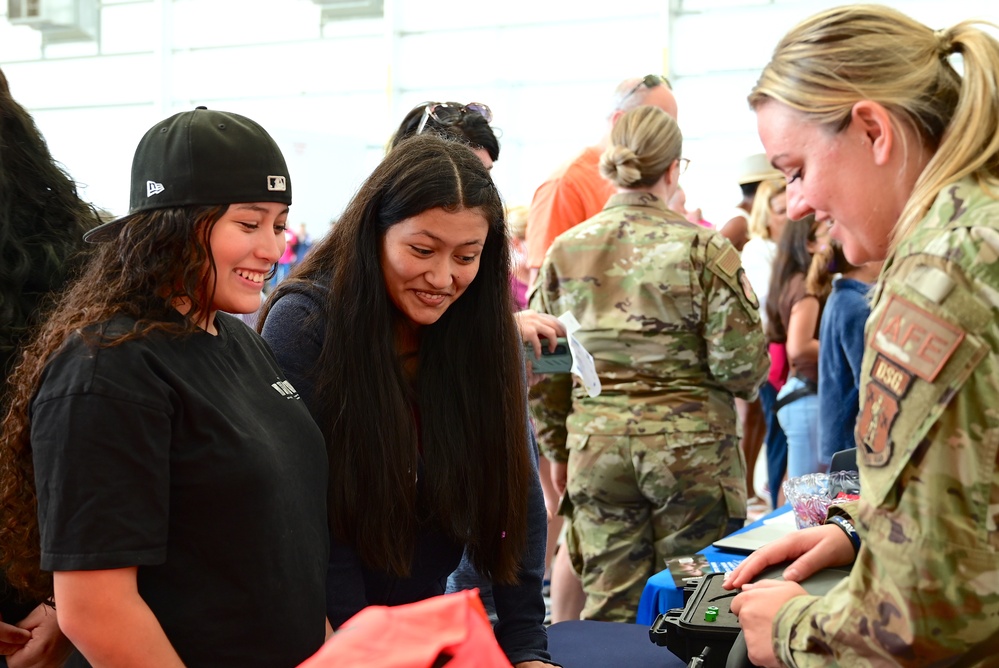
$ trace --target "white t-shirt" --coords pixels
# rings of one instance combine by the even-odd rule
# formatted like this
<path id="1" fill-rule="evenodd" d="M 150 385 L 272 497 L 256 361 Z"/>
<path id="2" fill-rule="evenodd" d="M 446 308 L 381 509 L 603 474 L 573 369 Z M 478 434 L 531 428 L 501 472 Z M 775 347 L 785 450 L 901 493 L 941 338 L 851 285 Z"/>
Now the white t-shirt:
<path id="1" fill-rule="evenodd" d="M 777 253 L 777 245 L 774 241 L 757 237 L 749 240 L 744 247 L 741 254 L 742 264 L 753 290 L 756 294 L 760 304 L 760 315 L 765 329 L 767 324 L 766 303 L 770 282 L 773 263 Z"/>

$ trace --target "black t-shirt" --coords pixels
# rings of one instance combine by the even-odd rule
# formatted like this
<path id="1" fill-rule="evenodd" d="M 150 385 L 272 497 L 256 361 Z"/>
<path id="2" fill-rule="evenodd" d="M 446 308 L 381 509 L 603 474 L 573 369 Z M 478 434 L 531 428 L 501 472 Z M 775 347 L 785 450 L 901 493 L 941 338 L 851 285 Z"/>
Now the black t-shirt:
<path id="1" fill-rule="evenodd" d="M 49 363 L 33 406 L 31 440 L 35 467 L 43 570 L 104 570 L 138 565 L 138 589 L 186 666 L 295 666 L 319 648 L 324 641 L 325 579 L 329 545 L 326 518 L 327 459 L 322 434 L 261 338 L 234 317 L 217 314 L 218 337 L 201 332 L 182 338 L 159 332 L 109 348 L 97 348 L 74 336 Z M 119 318 L 106 327 L 130 330 L 132 322 Z"/>

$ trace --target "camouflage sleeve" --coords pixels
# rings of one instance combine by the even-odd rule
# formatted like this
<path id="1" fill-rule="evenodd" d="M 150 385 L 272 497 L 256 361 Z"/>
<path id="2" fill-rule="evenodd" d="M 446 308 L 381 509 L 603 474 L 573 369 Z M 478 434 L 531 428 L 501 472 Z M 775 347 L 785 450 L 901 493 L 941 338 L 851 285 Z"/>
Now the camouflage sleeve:
<path id="1" fill-rule="evenodd" d="M 566 421 L 572 408 L 572 374 L 553 374 L 545 376 L 529 389 L 529 406 L 534 420 L 538 445 L 545 457 L 554 462 L 566 462 L 568 458 Z M 530 296 L 530 308 L 536 311 L 558 316 L 562 314 L 556 306 L 558 284 L 557 273 L 547 257 L 540 270 L 539 278 Z"/>
<path id="2" fill-rule="evenodd" d="M 710 236 L 705 247 L 705 260 L 701 280 L 704 290 L 703 316 L 705 325 L 704 333 L 709 371 L 715 380 L 736 397 L 747 399 L 754 398 L 769 369 L 769 359 L 759 313 L 759 304 L 742 267 L 738 253 L 728 240 L 716 233 Z"/>
<path id="3" fill-rule="evenodd" d="M 882 285 L 867 329 L 856 434 L 862 498 L 851 511 L 863 543 L 850 575 L 826 596 L 794 599 L 783 606 L 775 619 L 774 644 L 778 658 L 788 666 L 867 666 L 993 665 L 999 650 L 999 304 L 999 233 L 992 229 L 955 232 L 935 237 L 907 258 L 900 251 Z"/>

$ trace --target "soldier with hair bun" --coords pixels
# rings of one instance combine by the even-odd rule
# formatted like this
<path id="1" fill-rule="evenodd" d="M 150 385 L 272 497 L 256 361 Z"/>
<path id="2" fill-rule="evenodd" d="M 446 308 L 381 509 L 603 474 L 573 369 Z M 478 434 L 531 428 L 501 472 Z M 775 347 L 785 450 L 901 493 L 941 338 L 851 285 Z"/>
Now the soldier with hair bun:
<path id="1" fill-rule="evenodd" d="M 862 490 L 860 501 L 832 509 L 826 525 L 798 532 L 753 554 L 730 576 L 727 586 L 744 588 L 731 604 L 745 632 L 750 659 L 759 666 L 993 666 L 999 653 L 999 467 L 999 186 L 999 42 L 970 20 L 937 32 L 892 9 L 868 4 L 827 10 L 803 22 L 782 39 L 749 98 L 769 160 L 788 177 L 788 214 L 795 219 L 810 213 L 832 224 L 831 232 L 852 264 L 886 261 L 873 295 L 861 373 L 856 438 Z M 850 575 L 824 596 L 810 596 L 796 583 L 820 568 L 853 563 Z M 783 581 L 748 582 L 766 566 L 790 559 Z M 961 74 L 950 63 L 951 54 L 961 54 Z"/>
<path id="2" fill-rule="evenodd" d="M 570 310 L 582 326 L 576 335 L 594 356 L 603 392 L 592 399 L 566 375 L 554 375 L 538 384 L 538 396 L 532 399 L 541 447 L 556 468 L 567 470 L 567 495 L 572 507 L 568 547 L 587 596 L 583 618 L 634 622 L 639 599 L 647 579 L 670 557 L 693 553 L 745 523 L 746 509 L 745 462 L 740 448 L 734 396 L 752 400 L 769 366 L 756 297 L 746 281 L 737 250 L 719 233 L 689 222 L 667 207 L 680 175 L 682 139 L 677 123 L 661 109 L 645 106 L 625 112 L 612 130 L 610 145 L 600 160 L 601 173 L 618 187 L 602 212 L 558 237 L 547 254 L 531 302 L 534 309 L 557 315 Z"/>

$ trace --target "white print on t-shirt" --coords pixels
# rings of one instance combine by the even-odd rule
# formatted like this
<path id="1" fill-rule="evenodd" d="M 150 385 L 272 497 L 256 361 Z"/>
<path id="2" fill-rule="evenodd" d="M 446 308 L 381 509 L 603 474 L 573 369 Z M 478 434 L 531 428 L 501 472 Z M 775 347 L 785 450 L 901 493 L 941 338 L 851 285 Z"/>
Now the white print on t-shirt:
<path id="1" fill-rule="evenodd" d="M 298 393 L 288 380 L 284 380 L 271 384 L 272 388 L 287 399 L 298 399 L 300 398 Z"/>

